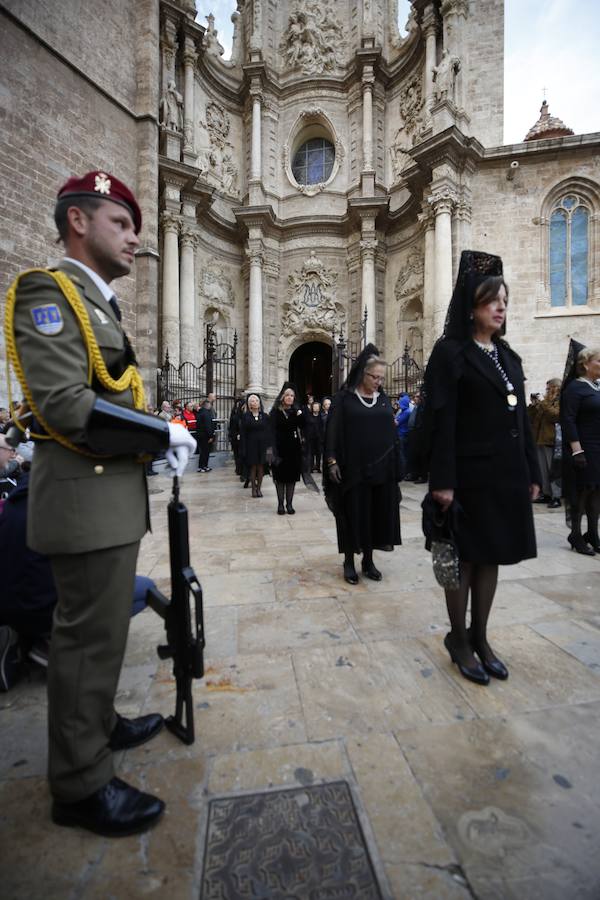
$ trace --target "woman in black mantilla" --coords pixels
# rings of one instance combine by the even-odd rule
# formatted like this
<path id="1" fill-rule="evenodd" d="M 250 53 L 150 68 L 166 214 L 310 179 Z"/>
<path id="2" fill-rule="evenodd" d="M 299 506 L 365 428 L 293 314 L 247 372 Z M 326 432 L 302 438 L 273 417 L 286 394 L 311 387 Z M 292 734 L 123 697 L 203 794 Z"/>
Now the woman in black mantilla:
<path id="1" fill-rule="evenodd" d="M 400 450 L 390 401 L 382 389 L 385 373 L 385 365 L 375 345 L 369 344 L 358 357 L 349 374 L 347 381 L 333 399 L 328 416 L 325 440 L 325 459 L 323 483 L 327 502 L 335 516 L 339 551 L 344 554 L 344 579 L 351 584 L 358 584 L 353 554 L 363 552 L 362 571 L 370 580 L 381 581 L 382 575 L 373 563 L 373 549 L 390 550 L 401 543 L 399 510 L 400 494 L 398 483 L 402 478 L 400 463 Z"/>
<path id="2" fill-rule="evenodd" d="M 505 680 L 509 673 L 487 642 L 487 625 L 496 589 L 499 564 L 512 564 L 537 555 L 531 501 L 538 496 L 541 479 L 525 401 L 524 379 L 520 358 L 500 336 L 504 333 L 508 295 L 500 257 L 464 250 L 442 338 L 435 345 L 425 373 L 425 416 L 430 450 L 429 489 L 433 501 L 452 516 L 460 561 L 460 587 L 456 591 L 445 590 L 451 629 L 443 643 L 464 677 L 481 684 L 488 684 L 490 675 Z M 471 596 L 471 625 L 465 627 L 469 592 Z"/>
<path id="3" fill-rule="evenodd" d="M 600 541 L 598 529 L 600 504 L 600 349 L 589 349 L 571 339 L 561 397 L 561 418 L 563 445 L 563 485 L 567 522 L 571 528 L 568 540 L 573 550 L 585 555 L 600 553 Z M 584 513 L 587 519 L 587 532 L 582 535 L 581 524 Z"/>
<path id="4" fill-rule="evenodd" d="M 263 496 L 261 488 L 263 479 L 268 447 L 271 443 L 269 418 L 263 409 L 262 401 L 259 395 L 251 392 L 246 399 L 246 411 L 242 414 L 240 424 L 240 453 L 244 468 L 252 488 L 252 497 L 259 498 Z"/>
<path id="5" fill-rule="evenodd" d="M 302 453 L 301 430 L 304 424 L 304 416 L 296 401 L 296 389 L 287 381 L 283 386 L 269 414 L 271 427 L 271 445 L 266 459 L 271 465 L 273 479 L 277 490 L 278 504 L 278 515 L 294 514 L 293 499 L 296 484 L 299 480 L 302 472 Z"/>

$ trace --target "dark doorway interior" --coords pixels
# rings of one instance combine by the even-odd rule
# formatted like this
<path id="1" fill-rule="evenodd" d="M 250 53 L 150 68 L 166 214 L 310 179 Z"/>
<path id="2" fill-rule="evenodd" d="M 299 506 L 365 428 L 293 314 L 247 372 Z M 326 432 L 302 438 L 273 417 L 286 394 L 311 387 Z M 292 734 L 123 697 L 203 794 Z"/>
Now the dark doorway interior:
<path id="1" fill-rule="evenodd" d="M 289 365 L 289 378 L 297 387 L 300 402 L 304 402 L 308 392 L 320 400 L 323 396 L 331 394 L 332 374 L 332 358 L 331 347 L 327 344 L 317 341 L 311 341 L 300 346 L 292 354 Z"/>

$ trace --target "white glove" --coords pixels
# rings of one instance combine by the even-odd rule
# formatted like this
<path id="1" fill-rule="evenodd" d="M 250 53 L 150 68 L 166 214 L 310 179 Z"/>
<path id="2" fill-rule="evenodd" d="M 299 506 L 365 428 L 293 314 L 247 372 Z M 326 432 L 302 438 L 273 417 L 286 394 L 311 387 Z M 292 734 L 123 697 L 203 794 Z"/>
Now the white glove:
<path id="1" fill-rule="evenodd" d="M 183 425 L 175 423 L 168 423 L 170 443 L 165 455 L 168 463 L 178 477 L 181 477 L 185 471 L 189 458 L 195 451 L 197 445 L 195 440 L 187 429 Z"/>

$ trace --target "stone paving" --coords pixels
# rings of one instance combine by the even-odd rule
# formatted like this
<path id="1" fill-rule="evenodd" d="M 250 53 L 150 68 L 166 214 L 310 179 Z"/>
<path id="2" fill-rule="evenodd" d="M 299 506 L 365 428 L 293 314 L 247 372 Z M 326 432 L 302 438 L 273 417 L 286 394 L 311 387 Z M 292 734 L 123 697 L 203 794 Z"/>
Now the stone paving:
<path id="1" fill-rule="evenodd" d="M 102 900 L 150 897 L 189 900 L 200 897 L 208 799 L 344 779 L 350 785 L 382 891 L 385 898 L 596 900 L 600 895 L 600 779 L 598 775 L 600 724 L 600 557 L 584 558 L 567 549 L 563 512 L 536 507 L 539 559 L 503 568 L 492 619 L 493 644 L 511 669 L 510 679 L 481 688 L 460 678 L 441 644 L 447 625 L 442 592 L 435 584 L 420 530 L 421 487 L 405 484 L 402 511 L 403 546 L 391 554 L 375 554 L 385 580 L 349 586 L 342 579 L 333 520 L 321 497 L 299 487 L 295 516 L 277 517 L 273 485 L 265 478 L 263 499 L 252 499 L 227 466 L 202 475 L 190 472 L 184 480 L 183 498 L 189 508 L 192 560 L 204 588 L 207 637 L 206 678 L 194 686 L 197 739 L 187 748 L 166 731 L 148 745 L 119 755 L 119 775 L 167 799 L 166 818 L 147 836 L 110 840 L 49 824 L 49 797 L 44 779 L 46 744 L 44 677 L 38 672 L 0 697 L 0 894 L 8 900 Z M 173 712 L 174 687 L 168 664 L 159 662 L 154 646 L 162 640 L 161 621 L 147 610 L 133 620 L 117 702 L 121 713 Z M 154 530 L 143 541 L 138 572 L 150 575 L 167 591 L 169 570 L 166 518 L 170 481 L 163 475 L 151 480 Z"/>

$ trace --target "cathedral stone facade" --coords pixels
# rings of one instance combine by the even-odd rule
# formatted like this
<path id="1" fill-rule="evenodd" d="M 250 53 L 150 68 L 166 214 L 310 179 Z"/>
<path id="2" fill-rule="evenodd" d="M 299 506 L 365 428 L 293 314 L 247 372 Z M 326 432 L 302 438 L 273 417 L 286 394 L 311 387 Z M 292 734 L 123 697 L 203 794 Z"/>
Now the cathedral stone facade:
<path id="1" fill-rule="evenodd" d="M 405 34 L 398 30 L 397 0 L 238 0 L 231 59 L 225 59 L 212 16 L 199 25 L 193 0 L 74 0 L 45 4 L 43 17 L 35 0 L 5 0 L 0 11 L 3 58 L 0 97 L 3 120 L 0 155 L 4 177 L 0 246 L 3 290 L 20 267 L 50 263 L 58 255 L 51 213 L 57 188 L 70 174 L 98 168 L 113 172 L 136 189 L 145 220 L 134 274 L 120 283 L 126 326 L 133 335 L 150 394 L 156 389 L 156 370 L 167 354 L 172 364 L 202 363 L 206 325 L 238 338 L 237 384 L 273 397 L 290 372 L 308 389 L 326 393 L 332 342 L 338 337 L 374 340 L 389 363 L 406 351 L 421 365 L 441 332 L 461 249 L 469 247 L 501 254 L 510 291 L 508 338 L 523 357 L 531 389 L 540 390 L 547 378 L 560 374 L 569 336 L 600 346 L 600 134 L 574 135 L 545 107 L 523 143 L 503 147 L 503 0 L 413 0 Z"/>

